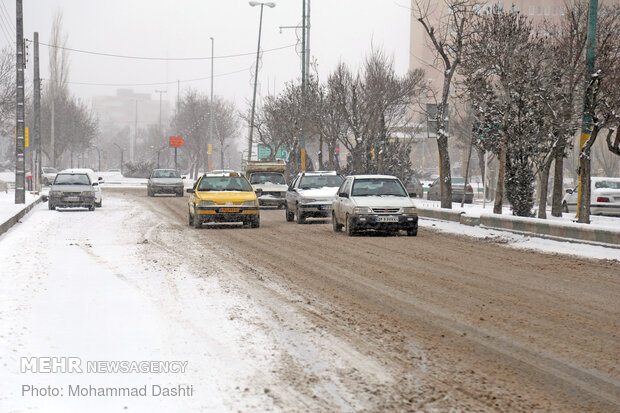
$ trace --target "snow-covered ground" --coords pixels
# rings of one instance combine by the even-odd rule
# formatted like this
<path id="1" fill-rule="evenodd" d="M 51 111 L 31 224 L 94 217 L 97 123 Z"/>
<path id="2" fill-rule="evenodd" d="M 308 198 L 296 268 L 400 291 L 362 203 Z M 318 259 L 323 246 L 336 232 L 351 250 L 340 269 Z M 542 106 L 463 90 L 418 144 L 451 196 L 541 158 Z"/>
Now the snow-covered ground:
<path id="1" fill-rule="evenodd" d="M 15 204 L 15 193 L 14 189 L 8 189 L 8 191 L 0 191 L 0 224 L 5 222 L 14 216 L 21 211 L 24 207 L 29 205 L 37 200 L 39 196 L 33 193 L 26 191 L 25 196 L 25 204 Z"/>
<path id="2" fill-rule="evenodd" d="M 104 208 L 93 211 L 49 211 L 45 204 L 39 205 L 16 226 L 0 237 L 0 261 L 3 285 L 0 295 L 0 412 L 109 412 L 113 411 L 166 412 L 253 410 L 259 405 L 263 411 L 273 404 L 266 389 L 272 380 L 267 378 L 276 353 L 260 330 L 242 320 L 251 319 L 255 311 L 246 298 L 223 292 L 217 280 L 207 275 L 215 266 L 208 266 L 204 276 L 197 276 L 194 268 L 190 273 L 182 261 L 173 265 L 144 259 L 142 246 L 148 242 L 149 229 L 139 209 L 117 198 L 109 197 Z M 185 372 L 169 373 L 94 373 L 86 371 L 86 363 L 93 361 L 158 361 L 187 363 Z M 21 358 L 50 357 L 78 357 L 83 373 L 48 374 L 20 373 Z M 146 397 L 78 397 L 68 395 L 70 385 L 105 387 L 147 387 Z M 154 397 L 151 392 L 154 386 L 188 389 L 190 385 L 193 394 L 173 397 Z M 23 386 L 31 386 L 39 392 L 49 387 L 60 389 L 61 396 L 35 396 Z"/>

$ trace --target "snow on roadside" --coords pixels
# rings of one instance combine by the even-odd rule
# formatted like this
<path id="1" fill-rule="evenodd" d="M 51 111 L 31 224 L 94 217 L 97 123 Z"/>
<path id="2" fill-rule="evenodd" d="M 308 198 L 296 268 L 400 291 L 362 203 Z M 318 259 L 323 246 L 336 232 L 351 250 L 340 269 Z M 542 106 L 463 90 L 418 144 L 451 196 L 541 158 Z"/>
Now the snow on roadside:
<path id="1" fill-rule="evenodd" d="M 432 228 L 440 231 L 478 238 L 491 239 L 514 248 L 518 248 L 535 250 L 543 252 L 565 254 L 595 259 L 607 259 L 620 261 L 620 249 L 586 244 L 577 242 L 564 242 L 518 234 L 510 232 L 463 225 L 455 222 L 443 221 L 424 218 L 419 218 L 419 226 L 422 228 Z"/>
<path id="2" fill-rule="evenodd" d="M 15 193 L 14 189 L 10 189 L 6 192 L 0 190 L 0 224 L 5 222 L 14 216 L 18 213 L 24 208 L 34 202 L 39 198 L 39 195 L 36 195 L 27 191 L 25 193 L 25 204 L 15 204 Z"/>
<path id="3" fill-rule="evenodd" d="M 267 377 L 278 355 L 260 330 L 231 315 L 240 312 L 250 319 L 254 311 L 248 301 L 223 290 L 216 278 L 191 274 L 182 265 L 173 267 L 162 263 L 145 264 L 140 255 L 143 240 L 138 232 L 126 229 L 140 224 L 142 211 L 117 198 L 108 198 L 105 208 L 95 210 L 49 211 L 42 204 L 24 219 L 18 231 L 12 230 L 0 237 L 0 262 L 3 266 L 3 287 L 0 294 L 0 411 L 17 412 L 30 410 L 52 412 L 105 412 L 121 410 L 153 412 L 164 411 L 201 411 L 274 410 L 273 400 L 261 384 L 276 381 Z M 49 374 L 19 373 L 21 357 L 79 357 L 83 370 L 88 361 L 187 361 L 187 370 L 183 373 L 63 373 Z M 80 397 L 68 395 L 68 385 L 103 387 L 137 387 L 158 385 L 163 387 L 192 386 L 192 396 L 174 397 Z M 23 394 L 23 385 L 43 388 L 49 386 L 61 389 L 63 396 L 47 397 Z"/>

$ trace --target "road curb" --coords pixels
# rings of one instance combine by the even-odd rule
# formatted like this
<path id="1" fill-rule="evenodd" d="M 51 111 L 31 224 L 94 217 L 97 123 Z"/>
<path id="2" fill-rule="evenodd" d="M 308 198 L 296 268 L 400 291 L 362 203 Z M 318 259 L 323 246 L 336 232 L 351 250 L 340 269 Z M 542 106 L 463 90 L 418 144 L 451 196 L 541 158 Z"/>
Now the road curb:
<path id="1" fill-rule="evenodd" d="M 531 218 L 490 214 L 482 214 L 478 217 L 466 214 L 465 212 L 446 209 L 432 208 L 421 208 L 417 208 L 419 217 L 455 222 L 470 226 L 479 226 L 484 228 L 508 231 L 521 234 L 565 241 L 572 241 L 576 240 L 590 244 L 609 246 L 620 249 L 620 231 L 587 226 L 589 224 L 565 224 L 554 221 L 543 220 L 535 218 Z"/>
<path id="2" fill-rule="evenodd" d="M 35 201 L 28 205 L 23 209 L 0 225 L 0 235 L 4 234 L 7 231 L 14 225 L 23 217 L 35 206 L 43 201 L 43 197 L 39 196 Z"/>

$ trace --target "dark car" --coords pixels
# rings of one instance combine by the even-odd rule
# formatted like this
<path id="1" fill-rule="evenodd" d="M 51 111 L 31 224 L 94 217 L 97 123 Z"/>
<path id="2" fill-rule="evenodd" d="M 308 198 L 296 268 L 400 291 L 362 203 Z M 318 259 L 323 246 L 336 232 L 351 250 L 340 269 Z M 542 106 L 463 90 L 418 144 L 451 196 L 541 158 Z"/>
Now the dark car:
<path id="1" fill-rule="evenodd" d="M 98 185 L 98 182 L 92 182 L 88 174 L 84 172 L 77 173 L 63 172 L 59 172 L 56 176 L 49 192 L 48 203 L 49 210 L 53 210 L 57 208 L 76 207 L 88 208 L 91 212 L 95 210 L 95 195 L 94 186 Z"/>
<path id="2" fill-rule="evenodd" d="M 147 183 L 147 195 L 151 197 L 157 194 L 174 194 L 179 197 L 183 196 L 184 185 L 183 180 L 178 171 L 174 169 L 156 169 L 152 171 Z"/>
<path id="3" fill-rule="evenodd" d="M 462 202 L 463 198 L 463 194 L 465 194 L 465 203 L 473 203 L 473 187 L 469 184 L 465 185 L 465 179 L 462 177 L 452 177 L 452 186 L 451 184 L 452 192 L 452 202 Z M 429 185 L 427 196 L 427 200 L 441 200 L 440 191 L 440 178 L 438 178 Z"/>
<path id="4" fill-rule="evenodd" d="M 405 183 L 405 186 L 410 197 L 412 197 L 423 198 L 424 192 L 423 185 L 417 177 L 413 176 Z"/>

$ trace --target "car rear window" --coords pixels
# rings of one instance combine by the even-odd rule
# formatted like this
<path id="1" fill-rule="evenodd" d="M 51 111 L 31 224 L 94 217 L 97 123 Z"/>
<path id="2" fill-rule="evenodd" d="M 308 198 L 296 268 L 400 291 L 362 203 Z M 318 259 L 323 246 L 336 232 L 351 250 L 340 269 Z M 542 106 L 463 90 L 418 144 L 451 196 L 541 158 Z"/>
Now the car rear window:
<path id="1" fill-rule="evenodd" d="M 620 181 L 599 181 L 595 182 L 595 188 L 617 189 L 620 189 Z"/>

